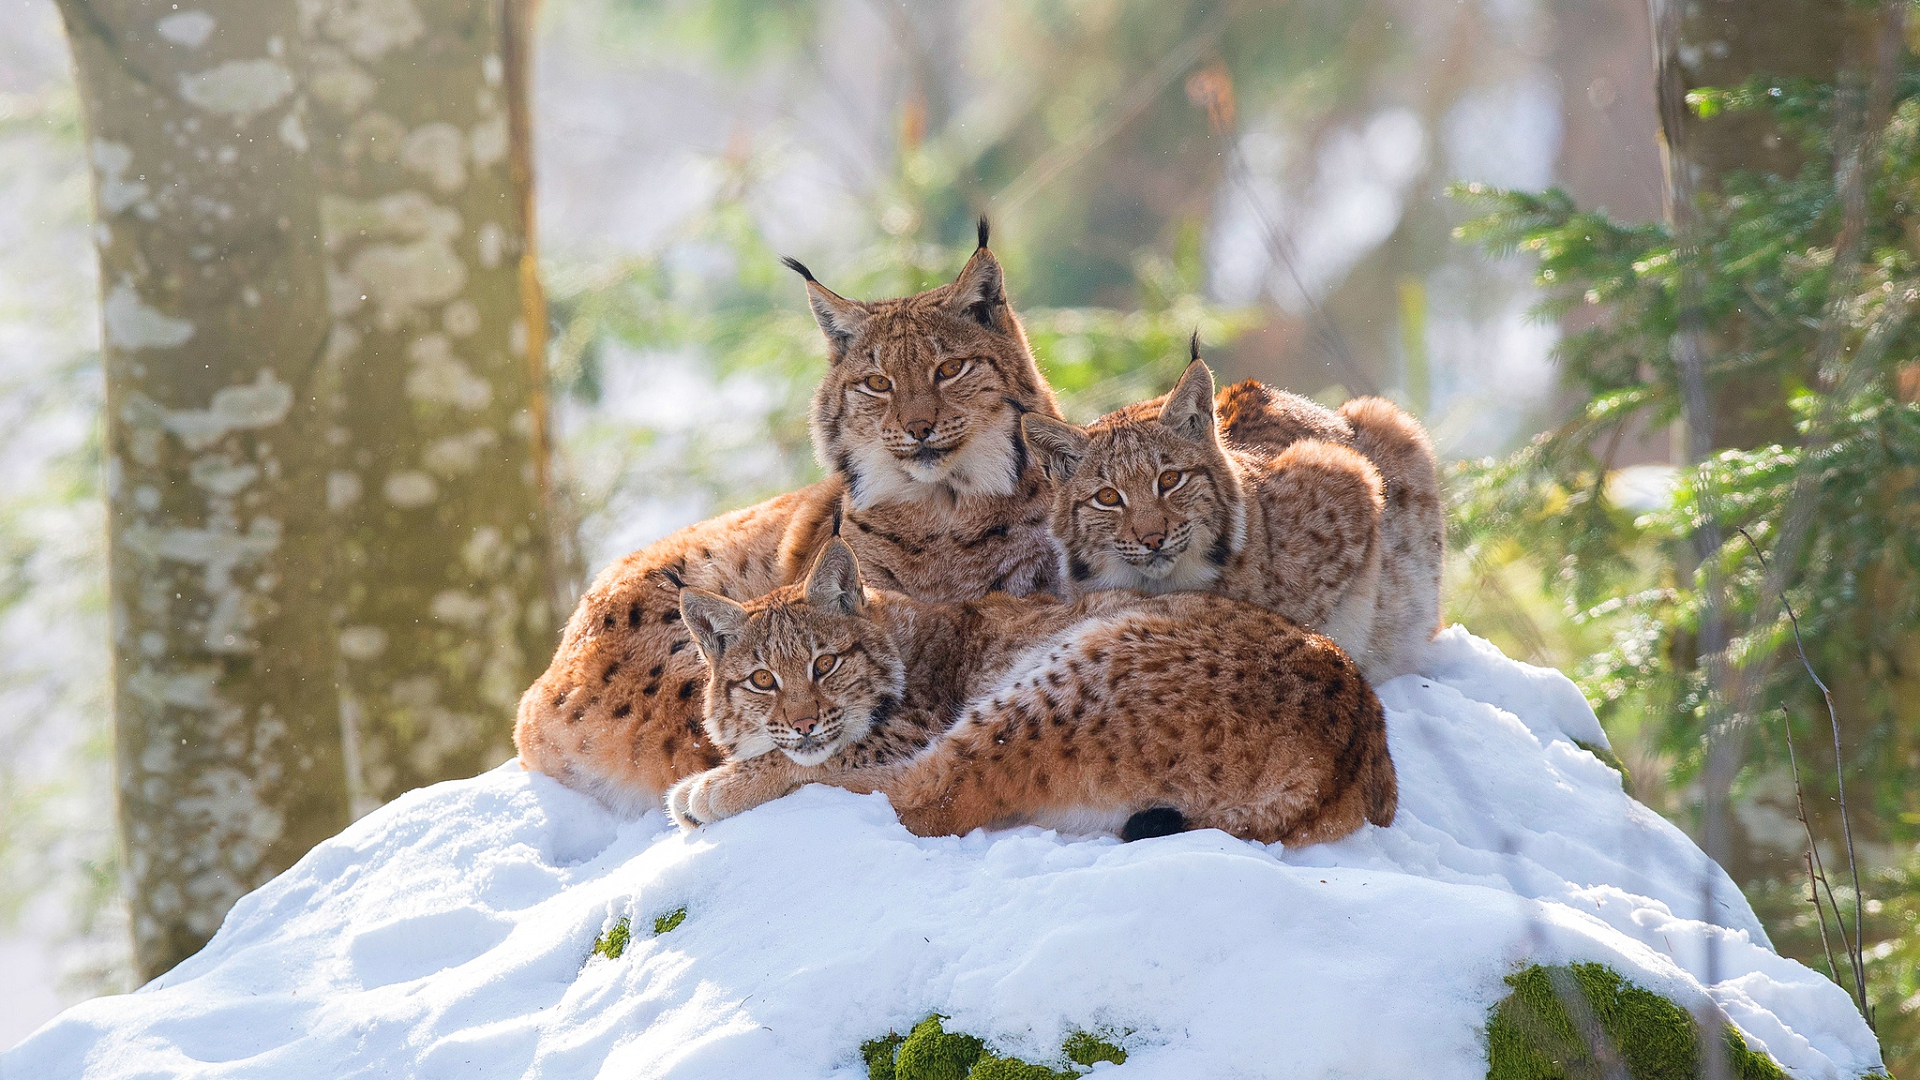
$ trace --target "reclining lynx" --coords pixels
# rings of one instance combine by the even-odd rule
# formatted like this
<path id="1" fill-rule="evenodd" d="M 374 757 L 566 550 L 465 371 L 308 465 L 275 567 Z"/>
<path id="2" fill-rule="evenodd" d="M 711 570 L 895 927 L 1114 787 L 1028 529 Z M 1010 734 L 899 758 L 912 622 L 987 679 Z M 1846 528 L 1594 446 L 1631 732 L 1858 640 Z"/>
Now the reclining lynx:
<path id="1" fill-rule="evenodd" d="M 813 399 L 810 425 L 817 455 L 833 475 L 804 489 L 681 530 L 613 564 L 601 574 L 576 608 L 551 666 L 522 698 L 515 735 L 522 762 L 615 805 L 637 808 L 655 801 L 676 778 L 716 765 L 721 756 L 702 735 L 695 692 L 707 677 L 680 621 L 677 588 L 683 584 L 746 599 L 799 579 L 826 538 L 837 531 L 859 553 L 876 584 L 928 600 L 966 600 L 997 590 L 1018 594 L 1058 590 L 1058 555 L 1048 531 L 1046 478 L 1031 463 L 1018 425 L 1021 414 L 1059 415 L 1054 399 L 1031 356 L 1022 327 L 1007 303 L 1002 270 L 988 247 L 983 219 L 978 248 L 954 282 L 910 297 L 864 303 L 840 298 L 794 261 L 828 345 L 830 366 Z"/>
<path id="2" fill-rule="evenodd" d="M 1052 527 L 1064 550 L 1065 576 L 1074 592 L 1123 587 L 1150 593 L 1203 589 L 1266 606 L 1332 637 L 1376 680 L 1410 671 L 1437 626 L 1442 523 L 1431 453 L 1412 418 L 1380 399 L 1358 399 L 1340 413 L 1246 382 L 1219 395 L 1233 411 L 1226 423 L 1216 422 L 1212 375 L 1195 351 L 1194 360 L 1166 398 L 1126 408 L 1084 429 L 1050 417 L 1028 417 L 1022 428 L 1056 484 Z"/>
<path id="3" fill-rule="evenodd" d="M 675 785 L 667 800 L 677 819 L 689 827 L 736 814 L 816 780 L 889 795 L 907 828 L 921 835 L 961 834 L 976 828 L 1032 823 L 1074 830 L 1117 829 L 1133 815 L 1149 810 L 1264 842 L 1309 843 L 1338 838 L 1366 822 L 1391 823 L 1398 796 L 1380 705 L 1351 660 L 1329 641 L 1263 609 L 1201 592 L 1151 598 L 1109 591 L 1066 603 L 998 596 L 967 604 L 930 604 L 862 586 L 855 556 L 845 544 L 831 542 L 807 581 L 743 605 L 693 587 L 682 592 L 682 609 L 711 670 L 706 693 L 706 730 L 733 760 Z"/>

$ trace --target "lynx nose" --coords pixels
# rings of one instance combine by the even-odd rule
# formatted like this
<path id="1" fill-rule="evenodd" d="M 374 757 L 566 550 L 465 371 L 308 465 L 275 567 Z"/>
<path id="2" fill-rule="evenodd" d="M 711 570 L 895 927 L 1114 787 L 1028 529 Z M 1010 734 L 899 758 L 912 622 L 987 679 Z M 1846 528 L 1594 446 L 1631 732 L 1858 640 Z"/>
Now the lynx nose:
<path id="1" fill-rule="evenodd" d="M 1138 542 L 1142 545 L 1152 551 L 1158 551 L 1164 544 L 1166 537 L 1165 532 L 1153 532 L 1140 537 Z"/>
<path id="2" fill-rule="evenodd" d="M 933 430 L 933 422 L 922 419 L 914 419 L 906 422 L 903 426 L 910 437 L 916 441 L 925 441 L 931 434 Z"/>
<path id="3" fill-rule="evenodd" d="M 818 725 L 819 719 L 817 715 L 790 720 L 789 724 L 796 732 L 802 735 L 811 735 Z"/>

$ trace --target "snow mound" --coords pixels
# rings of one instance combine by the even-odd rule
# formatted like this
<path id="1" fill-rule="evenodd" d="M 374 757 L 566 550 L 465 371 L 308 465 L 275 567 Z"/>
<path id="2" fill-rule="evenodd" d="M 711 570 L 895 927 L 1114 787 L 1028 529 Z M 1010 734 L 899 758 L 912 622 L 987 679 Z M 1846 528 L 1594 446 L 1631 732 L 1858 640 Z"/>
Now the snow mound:
<path id="1" fill-rule="evenodd" d="M 1596 960 L 1691 1009 L 1708 997 L 1797 1078 L 1850 1078 L 1879 1068 L 1878 1047 L 1838 986 L 1774 952 L 1734 884 L 1676 828 L 1623 794 L 1617 774 L 1575 743 L 1605 744 L 1590 708 L 1564 676 L 1511 661 L 1458 628 L 1438 638 L 1422 672 L 1381 685 L 1402 792 L 1398 821 L 1331 844 L 1283 851 L 1204 831 L 1128 844 L 1030 829 L 921 840 L 901 829 L 883 798 L 815 787 L 689 836 L 655 813 L 624 822 L 549 779 L 514 767 L 412 793 L 362 820 L 238 904 L 207 949 L 138 993 L 79 1004 L 0 1059 L 2 1077 L 710 1077 L 864 1077 L 858 1045 L 936 1012 L 1005 1053 L 1043 1062 L 1076 1030 L 1119 1032 L 1129 1060 L 1097 1071 L 1119 1077 L 1484 1077 L 1486 1016 L 1522 964 Z M 593 955 L 595 941 L 624 916 L 634 936 L 618 959 Z M 655 937 L 654 919 L 683 907 L 684 923 Z"/>

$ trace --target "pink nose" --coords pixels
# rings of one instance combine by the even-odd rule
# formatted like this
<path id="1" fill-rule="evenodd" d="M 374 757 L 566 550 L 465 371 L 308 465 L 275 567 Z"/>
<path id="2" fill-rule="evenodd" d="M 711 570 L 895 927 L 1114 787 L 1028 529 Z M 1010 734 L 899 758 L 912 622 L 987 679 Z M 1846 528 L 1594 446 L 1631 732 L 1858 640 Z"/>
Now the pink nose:
<path id="1" fill-rule="evenodd" d="M 803 735 L 811 734 L 818 725 L 819 721 L 816 715 L 792 720 L 788 723 L 795 731 Z"/>
<path id="2" fill-rule="evenodd" d="M 933 431 L 933 423 L 927 420 L 911 420 L 902 425 L 910 437 L 917 441 L 925 441 Z"/>
<path id="3" fill-rule="evenodd" d="M 1161 532 L 1155 532 L 1140 537 L 1138 542 L 1150 550 L 1156 551 L 1160 549 L 1165 541 L 1165 534 Z"/>

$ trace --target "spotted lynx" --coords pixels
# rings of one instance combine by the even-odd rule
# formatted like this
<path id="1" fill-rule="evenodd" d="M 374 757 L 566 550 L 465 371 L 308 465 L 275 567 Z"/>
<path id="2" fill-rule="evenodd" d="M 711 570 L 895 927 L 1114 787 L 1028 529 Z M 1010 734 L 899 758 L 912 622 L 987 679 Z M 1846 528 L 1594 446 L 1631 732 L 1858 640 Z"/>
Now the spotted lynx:
<path id="1" fill-rule="evenodd" d="M 908 829 L 922 835 L 961 834 L 976 828 L 1032 823 L 1078 831 L 1113 830 L 1144 812 L 1265 842 L 1309 843 L 1338 838 L 1368 821 L 1390 824 L 1398 798 L 1380 704 L 1350 659 L 1327 640 L 1261 608 L 1200 592 L 1150 598 L 1109 591 L 1068 602 L 998 596 L 967 604 L 930 604 L 862 586 L 856 558 L 844 544 L 830 543 L 807 581 L 745 604 L 694 588 L 681 594 L 685 618 L 713 672 L 705 688 L 706 729 L 732 760 L 674 786 L 669 808 L 686 827 L 728 817 L 816 780 L 887 793 Z"/>
<path id="2" fill-rule="evenodd" d="M 827 344 L 831 364 L 812 401 L 811 427 L 816 453 L 833 474 L 820 483 L 682 530 L 614 563 L 599 576 L 575 610 L 550 668 L 522 697 L 515 736 L 523 763 L 628 810 L 652 805 L 677 778 L 718 764 L 721 755 L 700 729 L 698 691 L 707 674 L 680 620 L 678 592 L 683 584 L 738 598 L 756 597 L 801 577 L 824 541 L 837 530 L 859 554 L 875 584 L 928 600 L 959 601 L 1001 590 L 1016 594 L 1057 591 L 1059 558 L 1047 526 L 1049 497 L 1044 474 L 1031 462 L 1018 424 L 1023 414 L 1058 416 L 1057 406 L 1030 353 L 1022 327 L 1007 302 L 1002 269 L 988 247 L 984 220 L 978 248 L 954 282 L 910 297 L 862 303 L 837 296 L 794 261 Z"/>
<path id="3" fill-rule="evenodd" d="M 1339 413 L 1248 381 L 1221 392 L 1216 407 L 1210 374 L 1195 348 L 1194 359 L 1174 390 L 1161 399 L 1130 406 L 1083 429 L 1043 416 L 1025 422 L 1028 438 L 1056 480 L 1053 526 L 1063 545 L 1067 577 L 1075 590 L 1124 587 L 1151 593 L 1205 588 L 1272 608 L 1335 639 L 1377 680 L 1412 670 L 1437 625 L 1442 522 L 1433 457 L 1416 422 L 1381 399 L 1357 399 Z"/>

